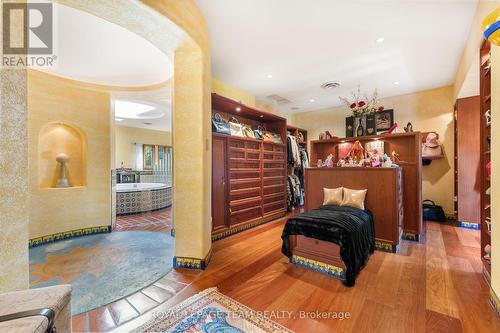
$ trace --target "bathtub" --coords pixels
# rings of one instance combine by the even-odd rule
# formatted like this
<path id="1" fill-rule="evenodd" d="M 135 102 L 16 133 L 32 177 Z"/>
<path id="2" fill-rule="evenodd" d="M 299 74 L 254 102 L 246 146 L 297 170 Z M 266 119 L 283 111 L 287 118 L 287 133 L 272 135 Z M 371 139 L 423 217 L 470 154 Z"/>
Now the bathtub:
<path id="1" fill-rule="evenodd" d="M 120 215 L 140 213 L 156 210 L 168 207 L 172 205 L 172 188 L 170 185 L 162 183 L 126 183 L 124 184 L 116 184 L 116 214 Z"/>

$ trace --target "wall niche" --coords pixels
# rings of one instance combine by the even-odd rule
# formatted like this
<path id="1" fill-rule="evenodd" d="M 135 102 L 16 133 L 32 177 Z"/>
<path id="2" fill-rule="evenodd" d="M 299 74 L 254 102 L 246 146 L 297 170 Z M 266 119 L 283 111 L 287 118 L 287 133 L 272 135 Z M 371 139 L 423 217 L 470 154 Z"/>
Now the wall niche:
<path id="1" fill-rule="evenodd" d="M 79 187 L 86 186 L 86 161 L 87 145 L 84 133 L 77 127 L 63 123 L 51 123 L 46 125 L 41 129 L 38 142 L 39 180 L 39 184 L 41 188 L 55 188 L 61 172 L 61 164 L 56 161 L 56 156 L 62 153 L 70 157 L 65 166 L 66 178 L 68 179 L 69 187 Z"/>

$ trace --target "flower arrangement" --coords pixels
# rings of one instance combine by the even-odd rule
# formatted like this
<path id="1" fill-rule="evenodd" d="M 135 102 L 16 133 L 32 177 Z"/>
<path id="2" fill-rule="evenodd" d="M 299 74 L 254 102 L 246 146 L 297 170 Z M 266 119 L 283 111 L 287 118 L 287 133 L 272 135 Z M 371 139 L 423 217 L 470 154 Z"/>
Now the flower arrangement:
<path id="1" fill-rule="evenodd" d="M 359 85 L 357 91 L 351 93 L 352 97 L 353 98 L 349 99 L 344 97 L 339 97 L 340 100 L 351 109 L 355 117 L 359 117 L 367 115 L 372 115 L 378 112 L 382 112 L 384 109 L 384 107 L 378 105 L 378 93 L 376 88 L 370 100 L 366 94 L 362 96 Z"/>

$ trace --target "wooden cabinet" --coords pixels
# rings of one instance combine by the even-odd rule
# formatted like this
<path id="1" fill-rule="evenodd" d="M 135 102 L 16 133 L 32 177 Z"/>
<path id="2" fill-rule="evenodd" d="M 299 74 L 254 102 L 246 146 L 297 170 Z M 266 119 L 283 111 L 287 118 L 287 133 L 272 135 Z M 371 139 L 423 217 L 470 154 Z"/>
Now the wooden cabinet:
<path id="1" fill-rule="evenodd" d="M 225 204 L 227 200 L 226 191 L 227 174 L 226 167 L 226 139 L 215 136 L 213 137 L 212 152 L 213 156 L 212 161 L 212 229 L 215 231 L 222 230 L 227 228 L 226 217 L 227 214 Z"/>
<path id="2" fill-rule="evenodd" d="M 484 41 L 480 51 L 480 109 L 481 115 L 480 138 L 480 144 L 481 164 L 480 168 L 481 204 L 480 208 L 481 212 L 481 254 L 484 266 L 488 273 L 491 274 L 491 260 L 486 258 L 485 246 L 491 245 L 491 230 L 488 224 L 491 218 L 491 207 L 490 194 L 489 190 L 491 185 L 490 177 L 487 170 L 487 166 L 491 159 L 490 151 L 491 139 L 491 117 L 487 118 L 486 114 L 492 112 L 491 107 L 491 71 L 490 50 L 491 46 L 489 41 Z"/>
<path id="3" fill-rule="evenodd" d="M 456 100 L 456 163 L 457 199 L 457 215 L 458 221 L 462 222 L 471 223 L 479 225 L 481 218 L 481 177 L 481 153 L 478 148 L 481 142 L 480 135 L 481 122 L 480 101 L 480 96 L 474 96 Z"/>
<path id="4" fill-rule="evenodd" d="M 343 138 L 324 140 L 317 140 L 311 141 L 311 148 L 310 159 L 314 164 L 319 159 L 324 160 L 329 154 L 333 155 L 335 164 L 338 160 L 339 152 L 344 144 L 351 144 L 356 141 L 360 141 L 364 145 L 369 142 L 378 141 L 384 142 L 385 151 L 389 156 L 393 152 L 398 152 L 401 161 L 396 163 L 402 168 L 403 186 L 403 205 L 404 209 L 403 234 L 404 238 L 412 240 L 419 240 L 420 236 L 425 234 L 424 226 L 422 216 L 422 168 L 421 145 L 421 132 L 411 132 L 409 133 L 400 133 L 388 135 L 365 136 L 352 138 Z"/>
<path id="5" fill-rule="evenodd" d="M 365 208 L 372 212 L 375 228 L 375 237 L 378 242 L 376 247 L 383 249 L 394 251 L 399 243 L 406 206 L 402 203 L 404 194 L 404 171 L 400 168 L 363 168 L 335 167 L 333 168 L 310 168 L 306 169 L 305 177 L 306 191 L 306 203 L 305 207 L 306 211 L 317 208 L 322 205 L 324 196 L 323 193 L 323 188 L 333 188 L 344 187 L 352 189 L 361 190 L 366 189 Z"/>
<path id="6" fill-rule="evenodd" d="M 212 209 L 213 225 L 212 232 L 214 240 L 282 216 L 286 213 L 286 151 L 284 142 L 286 138 L 286 119 L 249 107 L 226 98 L 214 94 L 212 98 L 213 112 L 218 113 L 227 120 L 234 116 L 239 122 L 255 129 L 260 126 L 274 133 L 280 134 L 283 143 L 269 142 L 246 137 L 240 137 L 223 134 L 213 133 Z"/>

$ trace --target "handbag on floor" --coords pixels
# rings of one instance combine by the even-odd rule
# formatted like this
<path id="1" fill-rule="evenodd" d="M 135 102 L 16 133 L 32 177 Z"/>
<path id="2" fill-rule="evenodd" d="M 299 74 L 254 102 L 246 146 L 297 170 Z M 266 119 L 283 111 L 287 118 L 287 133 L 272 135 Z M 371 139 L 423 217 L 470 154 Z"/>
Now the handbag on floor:
<path id="1" fill-rule="evenodd" d="M 424 200 L 423 203 L 423 220 L 425 221 L 429 221 L 446 222 L 446 217 L 443 209 L 441 206 L 437 205 L 431 200 Z"/>
<path id="2" fill-rule="evenodd" d="M 219 113 L 215 113 L 212 118 L 212 126 L 213 132 L 230 135 L 230 127 L 228 123 L 222 117 Z"/>
<path id="3" fill-rule="evenodd" d="M 230 134 L 233 136 L 245 137 L 244 136 L 243 131 L 243 127 L 235 117 L 231 117 L 230 121 L 229 119 Z"/>

